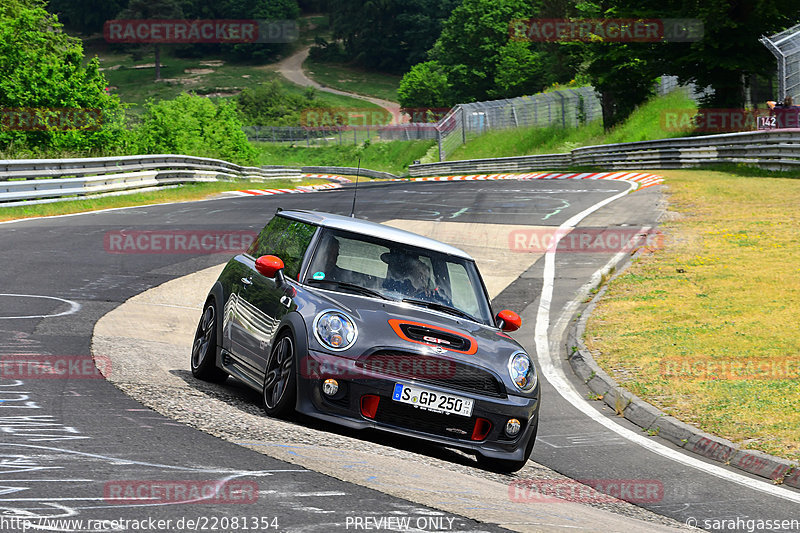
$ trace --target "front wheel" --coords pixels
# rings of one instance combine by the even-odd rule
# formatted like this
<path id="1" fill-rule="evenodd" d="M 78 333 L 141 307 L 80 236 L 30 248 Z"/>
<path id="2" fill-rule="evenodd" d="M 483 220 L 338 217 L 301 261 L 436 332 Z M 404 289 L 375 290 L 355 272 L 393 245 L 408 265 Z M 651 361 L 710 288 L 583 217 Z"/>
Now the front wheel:
<path id="1" fill-rule="evenodd" d="M 297 392 L 295 374 L 295 344 L 290 333 L 284 333 L 277 340 L 272 350 L 265 369 L 265 378 L 262 392 L 265 412 L 270 416 L 277 417 L 285 417 L 294 411 Z"/>
<path id="2" fill-rule="evenodd" d="M 525 452 L 522 460 L 509 460 L 485 457 L 479 454 L 477 455 L 478 465 L 483 469 L 499 473 L 511 474 L 523 468 L 527 462 L 532 452 L 538 430 L 538 417 L 537 417 L 533 431 L 525 447 Z"/>
<path id="3" fill-rule="evenodd" d="M 215 300 L 211 297 L 207 302 L 197 328 L 191 354 L 191 369 L 193 376 L 202 380 L 217 383 L 224 382 L 228 375 L 216 366 L 217 344 L 217 312 Z"/>

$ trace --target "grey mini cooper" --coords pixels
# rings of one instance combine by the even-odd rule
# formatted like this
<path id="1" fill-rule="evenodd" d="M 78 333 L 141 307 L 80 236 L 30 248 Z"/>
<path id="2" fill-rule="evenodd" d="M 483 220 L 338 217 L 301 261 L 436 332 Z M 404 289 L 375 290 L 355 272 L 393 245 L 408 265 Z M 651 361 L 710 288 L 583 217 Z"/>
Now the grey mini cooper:
<path id="1" fill-rule="evenodd" d="M 533 361 L 521 346 L 504 332 L 514 331 L 522 324 L 518 315 L 506 309 L 493 316 L 488 296 L 474 260 L 462 250 L 426 237 L 368 221 L 319 212 L 278 210 L 248 250 L 229 261 L 208 295 L 192 347 L 191 371 L 199 379 L 221 383 L 229 374 L 262 393 L 265 411 L 271 416 L 284 416 L 294 411 L 353 428 L 374 428 L 474 452 L 484 468 L 508 472 L 520 470 L 529 458 L 537 433 L 540 389 Z"/>

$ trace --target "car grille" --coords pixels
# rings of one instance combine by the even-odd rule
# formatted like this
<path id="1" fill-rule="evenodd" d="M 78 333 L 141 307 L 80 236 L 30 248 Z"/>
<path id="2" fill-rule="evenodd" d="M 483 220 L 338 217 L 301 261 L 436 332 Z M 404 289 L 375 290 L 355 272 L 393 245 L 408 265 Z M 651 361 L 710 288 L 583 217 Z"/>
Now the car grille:
<path id="1" fill-rule="evenodd" d="M 410 324 L 400 324 L 399 327 L 406 335 L 410 339 L 428 344 L 439 344 L 449 349 L 458 351 L 467 352 L 472 348 L 472 341 L 459 335 L 438 330 L 418 325 Z"/>
<path id="2" fill-rule="evenodd" d="M 450 415 L 428 411 L 409 405 L 405 405 L 387 398 L 382 398 L 375 417 L 375 421 L 402 428 L 442 436 L 466 440 L 470 441 L 475 423 L 475 418 L 456 415 Z"/>
<path id="3" fill-rule="evenodd" d="M 364 369 L 380 373 L 437 385 L 451 389 L 497 397 L 506 397 L 504 386 L 491 373 L 479 368 L 447 358 L 437 357 L 409 352 L 389 350 L 380 350 L 371 354 L 366 358 L 357 362 L 356 365 Z"/>

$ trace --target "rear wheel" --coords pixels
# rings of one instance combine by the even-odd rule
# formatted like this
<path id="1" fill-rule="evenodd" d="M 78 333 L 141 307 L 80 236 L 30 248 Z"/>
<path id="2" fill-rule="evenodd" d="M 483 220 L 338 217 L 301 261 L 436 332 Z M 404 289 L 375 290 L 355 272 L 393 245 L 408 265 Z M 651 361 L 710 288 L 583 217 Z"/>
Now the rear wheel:
<path id="1" fill-rule="evenodd" d="M 265 371 L 265 378 L 262 393 L 264 404 L 264 408 L 267 414 L 274 417 L 284 417 L 294 412 L 297 392 L 295 374 L 295 344 L 291 334 L 287 332 L 281 335 L 276 341 L 267 363 Z"/>
<path id="2" fill-rule="evenodd" d="M 215 300 L 211 297 L 207 302 L 197 328 L 191 354 L 191 371 L 196 378 L 206 381 L 218 383 L 225 381 L 227 374 L 216 366 L 217 342 L 217 312 Z"/>
<path id="3" fill-rule="evenodd" d="M 523 459 L 519 460 L 509 460 L 485 457 L 479 454 L 477 457 L 478 465 L 485 470 L 501 473 L 513 473 L 523 468 L 528 461 L 534 445 L 538 429 L 538 417 L 537 417 L 533 431 L 525 447 L 525 451 Z"/>

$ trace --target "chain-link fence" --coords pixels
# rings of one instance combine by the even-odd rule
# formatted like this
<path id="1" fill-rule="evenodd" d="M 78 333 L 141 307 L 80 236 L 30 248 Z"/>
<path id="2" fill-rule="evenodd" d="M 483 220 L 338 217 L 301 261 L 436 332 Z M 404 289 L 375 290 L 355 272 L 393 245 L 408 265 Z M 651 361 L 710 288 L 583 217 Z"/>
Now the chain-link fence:
<path id="1" fill-rule="evenodd" d="M 292 144 L 297 145 L 315 146 L 359 144 L 377 134 L 377 128 L 368 126 L 360 127 L 347 126 L 333 127 L 316 127 L 312 128 L 304 127 L 278 126 L 246 126 L 242 128 L 250 141 Z"/>
<path id="2" fill-rule="evenodd" d="M 687 96 L 697 103 L 698 103 L 704 98 L 713 94 L 713 88 L 709 87 L 702 89 L 698 88 L 693 82 L 685 85 L 681 85 L 677 76 L 667 75 L 662 75 L 659 80 L 656 86 L 656 94 L 663 96 L 675 90 L 682 90 L 686 92 Z"/>
<path id="3" fill-rule="evenodd" d="M 800 24 L 799 24 L 772 36 L 759 39 L 773 54 L 777 58 L 778 68 L 779 99 L 782 100 L 789 96 L 795 101 L 800 100 Z"/>
<path id="4" fill-rule="evenodd" d="M 444 161 L 449 154 L 469 140 L 488 131 L 493 130 L 523 127 L 545 127 L 553 125 L 564 127 L 576 126 L 593 120 L 601 116 L 600 102 L 593 88 L 589 87 L 561 90 L 510 99 L 471 103 L 457 105 L 441 120 L 435 125 L 438 136 L 439 160 Z"/>

